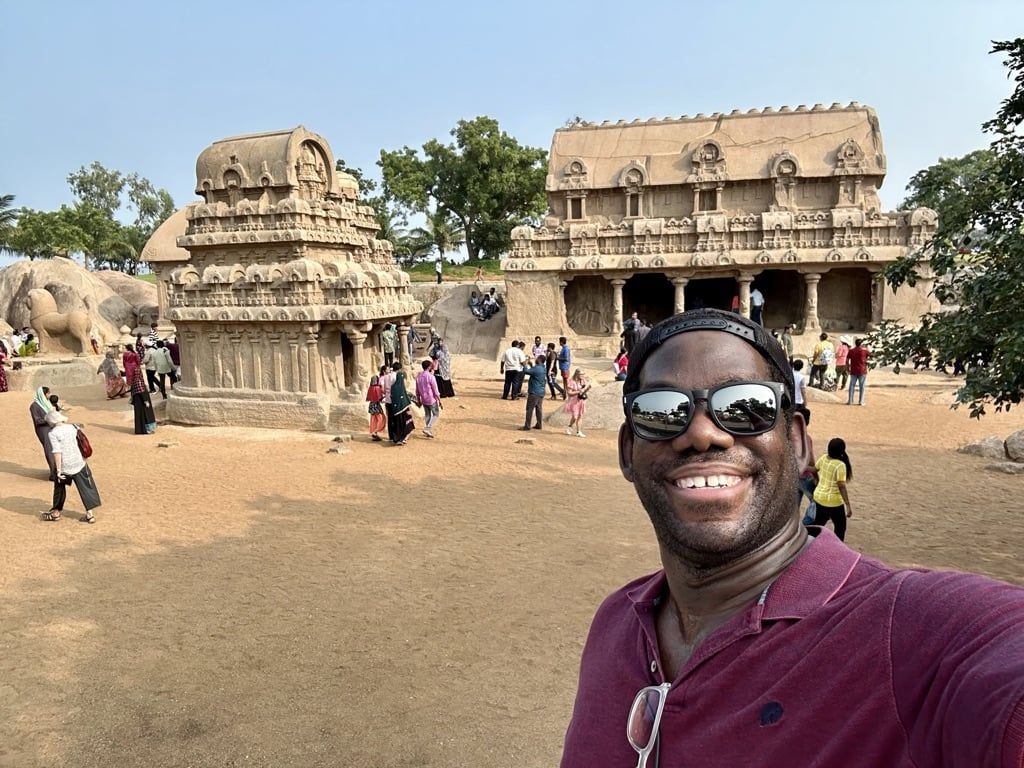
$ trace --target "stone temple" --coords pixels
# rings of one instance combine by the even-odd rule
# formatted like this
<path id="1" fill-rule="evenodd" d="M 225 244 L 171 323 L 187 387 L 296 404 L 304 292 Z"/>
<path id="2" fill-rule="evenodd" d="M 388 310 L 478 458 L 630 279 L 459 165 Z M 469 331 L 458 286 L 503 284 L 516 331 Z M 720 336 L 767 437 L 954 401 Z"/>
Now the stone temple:
<path id="1" fill-rule="evenodd" d="M 168 417 L 178 423 L 326 429 L 344 426 L 361 427 L 366 423 L 365 389 L 380 356 L 380 332 L 388 321 L 403 327 L 419 314 L 422 306 L 411 295 L 408 276 L 394 264 L 390 243 L 375 239 L 377 227 L 372 208 L 359 204 L 356 182 L 350 175 L 336 172 L 330 146 L 319 136 L 301 128 L 218 140 L 200 154 L 196 164 L 198 202 L 178 212 L 155 233 L 143 254 L 159 276 L 161 314 L 175 325 L 182 356 L 182 380 L 168 401 Z"/>
<path id="2" fill-rule="evenodd" d="M 566 331 L 604 352 L 617 345 L 623 319 L 635 311 L 652 323 L 684 309 L 702 306 L 729 309 L 738 295 L 741 314 L 748 315 L 752 284 L 765 296 L 764 324 L 775 329 L 791 323 L 809 339 L 824 330 L 861 332 L 886 317 L 914 322 L 934 306 L 928 281 L 893 293 L 877 276 L 887 264 L 924 244 L 936 227 L 936 214 L 929 209 L 883 212 L 878 195 L 887 168 L 878 119 L 872 108 L 853 104 L 757 110 L 641 121 L 579 125 L 556 130 L 552 144 L 546 187 L 550 210 L 538 228 L 518 227 L 512 232 L 513 249 L 502 265 L 507 274 L 508 338 L 554 337 Z"/>

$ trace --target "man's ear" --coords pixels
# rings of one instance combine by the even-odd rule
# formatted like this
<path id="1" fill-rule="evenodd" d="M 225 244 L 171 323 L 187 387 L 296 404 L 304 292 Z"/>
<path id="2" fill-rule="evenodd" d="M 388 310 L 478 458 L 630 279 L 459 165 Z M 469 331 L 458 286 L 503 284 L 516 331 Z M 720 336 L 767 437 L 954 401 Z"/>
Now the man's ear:
<path id="1" fill-rule="evenodd" d="M 620 470 L 624 478 L 631 483 L 633 482 L 632 453 L 634 436 L 631 429 L 627 423 L 623 423 L 620 427 L 618 438 L 618 453 Z"/>
<path id="2" fill-rule="evenodd" d="M 792 420 L 789 430 L 789 435 L 799 469 L 802 471 L 812 459 L 812 449 L 811 444 L 803 414 L 799 411 L 795 411 L 792 416 Z"/>

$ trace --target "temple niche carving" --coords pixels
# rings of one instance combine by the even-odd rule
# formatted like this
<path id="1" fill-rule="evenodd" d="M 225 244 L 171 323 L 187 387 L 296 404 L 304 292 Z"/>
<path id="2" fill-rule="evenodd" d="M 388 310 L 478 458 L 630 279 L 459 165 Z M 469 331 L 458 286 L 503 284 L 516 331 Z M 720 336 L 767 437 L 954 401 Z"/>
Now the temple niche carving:
<path id="1" fill-rule="evenodd" d="M 292 130 L 235 137 L 216 142 L 201 153 L 196 163 L 197 193 L 203 198 L 169 218 L 146 246 L 147 257 L 160 279 L 161 312 L 176 325 L 182 358 L 182 379 L 168 402 L 168 417 L 179 423 L 318 429 L 366 424 L 364 394 L 370 375 L 380 361 L 379 336 L 387 322 L 403 327 L 418 315 L 422 307 L 411 295 L 408 275 L 395 266 L 389 242 L 376 239 L 377 227 L 372 208 L 359 203 L 355 178 L 335 171 L 332 151 L 324 139 L 300 126 Z"/>
<path id="2" fill-rule="evenodd" d="M 512 250 L 501 264 L 506 272 L 509 339 L 569 332 L 606 351 L 617 346 L 623 319 L 635 311 L 653 322 L 691 306 L 749 309 L 751 287 L 758 287 L 766 299 L 764 320 L 772 328 L 791 323 L 803 331 L 864 331 L 885 317 L 912 321 L 936 305 L 926 283 L 894 292 L 878 283 L 884 266 L 924 245 L 935 230 L 935 212 L 927 210 L 884 212 L 877 194 L 887 170 L 878 118 L 871 108 L 855 103 L 786 107 L 689 117 L 578 124 L 554 132 L 546 189 L 550 209 L 538 227 L 521 226 L 512 230 Z M 551 295 L 557 308 L 537 314 Z M 601 291 L 594 280 L 608 283 Z"/>

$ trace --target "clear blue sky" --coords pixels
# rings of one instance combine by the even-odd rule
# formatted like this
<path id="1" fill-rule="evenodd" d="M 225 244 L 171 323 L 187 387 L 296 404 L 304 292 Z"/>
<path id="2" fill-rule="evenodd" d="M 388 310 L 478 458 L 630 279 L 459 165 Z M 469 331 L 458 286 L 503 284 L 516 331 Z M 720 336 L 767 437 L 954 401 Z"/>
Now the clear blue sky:
<path id="1" fill-rule="evenodd" d="M 194 160 L 211 141 L 230 135 L 304 125 L 328 139 L 337 157 L 373 173 L 380 148 L 418 147 L 430 137 L 445 137 L 458 119 L 489 114 L 521 142 L 548 148 L 553 130 L 577 114 L 588 120 L 647 118 L 756 107 L 858 101 L 877 108 L 890 169 L 881 197 L 888 208 L 898 204 L 909 176 L 943 156 L 955 156 L 988 144 L 979 128 L 1011 90 L 999 59 L 988 54 L 991 40 L 1024 35 L 1024 2 L 778 2 L 774 3 L 608 2 L 304 2 L 17 2 L 0 0 L 0 55 L 6 80 L 0 110 L 0 193 L 16 194 L 16 205 L 50 209 L 70 200 L 66 174 L 94 160 L 123 171 L 136 171 L 170 191 L 179 206 L 194 199 Z"/>

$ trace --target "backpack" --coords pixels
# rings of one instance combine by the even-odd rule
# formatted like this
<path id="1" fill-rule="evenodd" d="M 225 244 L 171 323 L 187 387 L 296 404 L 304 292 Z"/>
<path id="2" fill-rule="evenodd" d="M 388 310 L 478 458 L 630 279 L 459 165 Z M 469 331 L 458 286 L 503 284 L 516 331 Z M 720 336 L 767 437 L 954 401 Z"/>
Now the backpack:
<path id="1" fill-rule="evenodd" d="M 83 458 L 86 459 L 90 458 L 93 453 L 93 450 L 87 437 L 81 427 L 76 425 L 76 441 L 80 452 Z"/>

